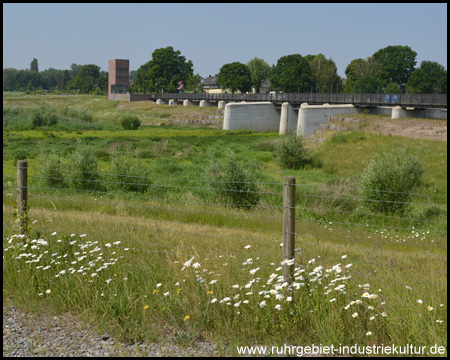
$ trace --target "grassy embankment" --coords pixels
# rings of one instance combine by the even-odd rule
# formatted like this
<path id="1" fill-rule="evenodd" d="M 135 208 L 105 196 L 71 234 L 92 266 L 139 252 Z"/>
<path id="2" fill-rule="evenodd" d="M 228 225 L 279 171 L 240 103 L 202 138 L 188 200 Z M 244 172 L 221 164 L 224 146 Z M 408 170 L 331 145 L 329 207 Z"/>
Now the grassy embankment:
<path id="1" fill-rule="evenodd" d="M 28 107 L 39 105 L 40 96 L 4 96 L 5 105 L 21 108 L 4 113 L 4 182 L 14 183 L 15 169 L 8 169 L 19 159 L 27 157 L 31 168 L 40 167 L 49 152 L 66 158 L 75 150 L 77 137 L 90 145 L 99 161 L 98 172 L 109 172 L 113 151 L 131 155 L 137 152 L 153 180 L 146 193 L 107 193 L 108 176 L 98 175 L 104 188 L 95 192 L 47 189 L 38 169 L 30 169 L 30 221 L 38 221 L 31 226 L 49 245 L 36 244 L 6 249 L 20 240 L 6 241 L 13 229 L 12 189 L 4 190 L 4 256 L 3 299 L 25 309 L 50 312 L 71 311 L 98 324 L 100 331 L 105 329 L 127 340 L 158 339 L 162 324 L 168 324 L 181 344 L 201 337 L 238 345 L 263 344 L 390 344 L 445 344 L 447 322 L 446 275 L 446 226 L 437 223 L 446 221 L 446 200 L 432 195 L 447 195 L 446 143 L 351 131 L 335 135 L 322 144 L 307 144 L 322 161 L 322 167 L 291 171 L 280 169 L 273 155 L 277 134 L 227 133 L 219 129 L 145 126 L 137 131 L 124 131 L 119 128 L 121 114 L 136 113 L 144 123 L 160 123 L 163 118 L 180 118 L 187 111 L 215 111 L 209 108 L 156 107 L 149 102 L 129 104 L 109 102 L 99 97 L 76 96 L 70 97 L 42 96 L 58 110 L 64 106 L 85 108 L 93 113 L 93 122 L 85 124 L 75 119 L 60 120 L 58 126 L 66 120 L 68 128 L 13 131 L 20 122 L 26 130 Z M 296 262 L 299 289 L 293 291 L 293 301 L 286 301 L 289 293 L 278 291 L 285 298 L 276 300 L 276 294 L 258 294 L 270 290 L 279 281 L 267 282 L 273 272 L 280 276 L 282 229 L 281 195 L 266 194 L 254 210 L 241 210 L 221 205 L 204 181 L 206 164 L 223 158 L 228 147 L 240 158 L 258 160 L 262 170 L 260 191 L 280 194 L 283 175 L 296 175 L 297 201 L 296 247 L 302 247 Z M 414 197 L 410 212 L 403 216 L 386 217 L 364 211 L 357 206 L 357 192 L 334 185 L 356 186 L 356 179 L 374 154 L 400 145 L 410 146 L 423 159 L 426 170 L 418 193 L 429 195 Z M 31 253 L 30 257 L 10 258 L 12 254 Z M 346 280 L 329 281 L 349 274 L 353 277 Z M 345 291 L 333 289 L 342 282 L 346 284 Z M 306 185 L 329 185 L 319 190 Z M 193 255 L 191 266 L 180 270 Z M 373 298 L 361 297 L 367 291 Z M 377 118 L 368 116 L 368 121 L 375 122 Z M 252 278 L 259 279 L 245 287 Z M 258 268 L 254 275 L 248 272 Z"/>

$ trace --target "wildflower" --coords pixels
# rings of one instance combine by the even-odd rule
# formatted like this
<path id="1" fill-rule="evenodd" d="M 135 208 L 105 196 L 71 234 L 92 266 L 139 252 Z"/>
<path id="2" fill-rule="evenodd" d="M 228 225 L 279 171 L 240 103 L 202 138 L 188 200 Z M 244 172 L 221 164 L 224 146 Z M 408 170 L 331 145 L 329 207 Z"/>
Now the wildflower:
<path id="1" fill-rule="evenodd" d="M 385 313 L 384 311 L 382 314 L 383 317 L 386 317 L 387 315 L 386 311 Z"/>
<path id="2" fill-rule="evenodd" d="M 372 331 L 371 333 L 370 331 L 366 333 L 366 336 L 368 336 L 372 335 Z"/>
<path id="3" fill-rule="evenodd" d="M 428 305 L 428 310 L 431 311 L 434 309 L 433 307 L 429 306 Z"/>
<path id="4" fill-rule="evenodd" d="M 197 262 L 193 264 L 192 267 L 195 268 L 199 268 L 201 266 L 200 263 Z"/>
<path id="5" fill-rule="evenodd" d="M 157 288 L 161 286 L 162 284 L 163 283 L 159 283 L 155 286 L 157 286 Z"/>
<path id="6" fill-rule="evenodd" d="M 436 322 L 441 324 L 443 321 L 441 320 L 436 320 Z"/>
<path id="7" fill-rule="evenodd" d="M 248 245 L 243 248 L 248 249 L 251 247 L 251 246 L 252 245 Z"/>
<path id="8" fill-rule="evenodd" d="M 183 320 L 183 321 L 187 321 L 190 317 L 189 315 L 186 315 Z"/>
<path id="9" fill-rule="evenodd" d="M 217 280 L 213 280 L 208 283 L 211 284 L 211 285 L 217 282 Z"/>
<path id="10" fill-rule="evenodd" d="M 345 309 L 347 309 L 351 306 L 349 305 L 347 305 L 346 304 Z"/>
<path id="11" fill-rule="evenodd" d="M 217 298 L 213 298 L 211 301 L 211 303 L 213 303 L 217 301 Z"/>
<path id="12" fill-rule="evenodd" d="M 157 290 L 156 288 L 153 292 L 153 295 L 159 291 Z"/>
<path id="13" fill-rule="evenodd" d="M 248 300 L 244 300 L 243 302 L 244 304 L 248 304 L 250 302 Z"/>
<path id="14" fill-rule="evenodd" d="M 183 290 L 180 288 L 177 290 L 177 294 L 181 293 L 179 292 Z"/>
<path id="15" fill-rule="evenodd" d="M 234 304 L 235 307 L 239 307 L 241 302 L 241 301 L 238 302 Z"/>
<path id="16" fill-rule="evenodd" d="M 240 285 L 236 284 L 232 286 L 233 288 L 237 289 L 240 287 L 238 286 Z"/>
<path id="17" fill-rule="evenodd" d="M 45 293 L 50 294 L 51 292 L 51 290 L 49 289 L 45 291 L 47 292 Z"/>
<path id="18" fill-rule="evenodd" d="M 42 293 L 37 294 L 40 296 L 41 296 L 44 294 Z"/>
<path id="19" fill-rule="evenodd" d="M 354 318 L 356 318 L 358 315 L 359 314 L 355 312 L 352 316 Z"/>
<path id="20" fill-rule="evenodd" d="M 257 268 L 255 269 L 250 270 L 250 274 L 254 275 L 256 272 L 257 271 L 261 268 Z"/>
<path id="21" fill-rule="evenodd" d="M 112 244 L 109 243 L 105 244 L 105 247 L 111 247 L 111 245 Z"/>
<path id="22" fill-rule="evenodd" d="M 57 234 L 57 232 L 53 232 L 51 235 L 53 236 Z"/>
<path id="23" fill-rule="evenodd" d="M 262 308 L 266 306 L 266 302 L 264 301 L 263 301 L 258 305 Z"/>
<path id="24" fill-rule="evenodd" d="M 193 261 L 194 257 L 194 255 L 191 259 L 185 262 L 183 267 L 182 269 L 183 271 L 185 267 L 189 267 L 190 266 L 192 261 Z"/>
<path id="25" fill-rule="evenodd" d="M 418 304 L 422 304 L 424 302 L 422 300 L 418 299 L 417 302 Z"/>
<path id="26" fill-rule="evenodd" d="M 368 319 L 370 320 L 375 320 L 375 316 L 373 316 Z"/>
<path id="27" fill-rule="evenodd" d="M 374 310 L 374 307 L 372 306 L 368 306 L 369 311 L 370 310 Z"/>
<path id="28" fill-rule="evenodd" d="M 280 311 L 282 309 L 280 304 L 277 304 L 275 307 L 276 310 Z"/>
<path id="29" fill-rule="evenodd" d="M 286 301 L 291 302 L 292 301 L 292 297 L 290 296 L 286 298 Z"/>
<path id="30" fill-rule="evenodd" d="M 344 255 L 340 258 L 344 259 L 348 256 L 346 255 Z"/>
<path id="31" fill-rule="evenodd" d="M 361 304 L 363 302 L 360 300 L 356 300 L 356 302 L 357 304 Z"/>
<path id="32" fill-rule="evenodd" d="M 78 236 L 80 237 L 84 237 L 88 234 L 82 234 L 80 235 Z"/>
<path id="33" fill-rule="evenodd" d="M 334 298 L 328 301 L 332 302 L 336 301 L 336 298 Z"/>
<path id="34" fill-rule="evenodd" d="M 285 296 L 281 294 L 277 294 L 276 297 L 277 300 L 282 300 L 284 297 Z"/>

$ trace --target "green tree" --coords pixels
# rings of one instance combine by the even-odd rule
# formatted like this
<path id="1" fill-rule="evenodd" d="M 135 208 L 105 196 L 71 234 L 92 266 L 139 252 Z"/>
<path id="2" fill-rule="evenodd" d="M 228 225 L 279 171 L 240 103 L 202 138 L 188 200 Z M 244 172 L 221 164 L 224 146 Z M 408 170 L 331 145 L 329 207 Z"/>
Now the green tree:
<path id="1" fill-rule="evenodd" d="M 433 94 L 447 94 L 447 70 L 445 70 L 443 66 L 436 62 L 430 61 L 422 61 L 420 67 L 413 72 L 408 80 L 406 86 L 408 93 Z"/>
<path id="2" fill-rule="evenodd" d="M 186 57 L 182 56 L 180 51 L 175 51 L 170 45 L 169 47 L 157 49 L 152 53 L 152 60 L 143 65 L 138 69 L 136 79 L 135 86 L 133 87 L 134 91 L 145 92 L 157 92 L 164 91 L 175 92 L 177 86 L 177 82 L 182 81 L 186 84 L 187 80 L 193 75 L 193 66 L 192 61 L 186 61 Z"/>
<path id="3" fill-rule="evenodd" d="M 67 88 L 71 90 L 75 89 L 79 89 L 81 93 L 89 93 L 97 87 L 103 88 L 105 80 L 101 79 L 105 77 L 100 76 L 100 67 L 96 65 L 91 64 L 89 65 L 83 65 L 78 71 L 76 77 L 68 82 Z"/>
<path id="4" fill-rule="evenodd" d="M 247 63 L 247 65 L 250 71 L 252 87 L 256 93 L 260 93 L 260 89 L 263 82 L 268 78 L 270 70 L 270 66 L 265 60 L 255 57 Z"/>
<path id="5" fill-rule="evenodd" d="M 186 86 L 186 92 L 193 93 L 203 92 L 203 88 L 202 84 L 203 80 L 201 76 L 198 74 L 194 74 L 196 75 L 192 75 L 187 81 Z"/>
<path id="6" fill-rule="evenodd" d="M 3 89 L 6 91 L 14 91 L 16 88 L 17 76 L 18 72 L 17 69 L 13 68 L 5 68 L 7 69 L 3 69 Z"/>
<path id="7" fill-rule="evenodd" d="M 401 92 L 401 88 L 399 84 L 394 82 L 391 82 L 385 86 L 384 91 L 385 94 L 397 94 Z"/>
<path id="8" fill-rule="evenodd" d="M 271 83 L 271 88 L 276 91 L 280 91 L 288 93 L 300 92 L 309 92 L 314 83 L 313 78 L 312 71 L 307 59 L 299 54 L 294 54 L 281 57 L 278 61 L 276 65 L 272 66 L 271 71 L 269 75 L 269 79 Z"/>
<path id="9" fill-rule="evenodd" d="M 66 87 L 68 82 L 70 79 L 69 71 L 65 69 L 59 81 L 58 86 L 58 87 L 60 91 L 64 91 Z"/>
<path id="10" fill-rule="evenodd" d="M 217 77 L 217 84 L 223 89 L 228 89 L 233 93 L 238 90 L 243 93 L 250 91 L 252 87 L 251 74 L 249 69 L 246 65 L 239 62 L 233 62 L 222 66 Z"/>
<path id="11" fill-rule="evenodd" d="M 361 58 L 352 60 L 345 71 L 347 78 L 346 84 L 343 92 L 352 93 L 354 88 L 355 92 L 368 93 L 377 93 L 383 86 L 383 85 L 378 76 L 380 67 L 377 61 L 374 57 L 369 57 L 365 60 Z"/>
<path id="12" fill-rule="evenodd" d="M 395 82 L 399 85 L 406 84 L 410 76 L 415 69 L 417 53 L 408 46 L 403 46 L 399 45 L 397 46 L 388 46 L 375 52 L 373 56 L 380 65 L 380 77 L 384 84 L 386 85 L 391 82 Z"/>
<path id="13" fill-rule="evenodd" d="M 323 54 L 319 54 L 311 58 L 309 55 L 308 60 L 311 67 L 313 79 L 320 93 L 329 93 L 332 89 L 332 88 L 336 89 L 338 84 L 339 86 L 341 82 L 340 78 L 337 73 L 337 67 L 335 63 L 332 59 L 327 59 Z"/>
<path id="14" fill-rule="evenodd" d="M 38 60 L 36 58 L 32 58 L 34 59 L 31 62 L 30 67 L 30 71 L 34 71 L 39 72 L 38 67 Z"/>
<path id="15" fill-rule="evenodd" d="M 31 92 L 35 89 L 34 88 L 32 84 L 32 83 L 31 79 L 28 83 L 27 87 L 26 89 L 27 93 Z"/>
<path id="16" fill-rule="evenodd" d="M 78 65 L 74 63 L 72 63 L 71 66 L 71 78 L 74 78 L 77 74 L 82 65 Z"/>

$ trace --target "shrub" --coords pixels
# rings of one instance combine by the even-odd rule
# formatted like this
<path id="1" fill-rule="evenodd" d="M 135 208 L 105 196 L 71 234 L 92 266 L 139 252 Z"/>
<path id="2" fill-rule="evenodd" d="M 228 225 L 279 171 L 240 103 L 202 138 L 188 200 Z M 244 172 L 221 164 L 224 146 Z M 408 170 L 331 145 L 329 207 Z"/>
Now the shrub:
<path id="1" fill-rule="evenodd" d="M 134 130 L 138 129 L 141 124 L 141 122 L 137 116 L 127 115 L 123 117 L 121 121 L 122 127 L 126 130 Z"/>
<path id="2" fill-rule="evenodd" d="M 66 182 L 64 168 L 64 162 L 59 156 L 55 154 L 51 154 L 44 158 L 42 162 L 42 168 L 39 169 L 39 176 L 42 178 L 43 182 L 46 186 L 53 187 L 61 188 L 66 186 Z"/>
<path id="3" fill-rule="evenodd" d="M 225 158 L 222 162 L 211 158 L 209 165 L 206 170 L 206 179 L 214 181 L 210 186 L 217 190 L 217 196 L 224 202 L 238 208 L 250 208 L 250 205 L 257 205 L 260 199 L 260 195 L 258 192 L 258 186 L 257 182 L 260 176 L 260 171 L 258 166 L 255 161 L 245 163 L 238 161 L 235 154 L 229 149 Z"/>
<path id="4" fill-rule="evenodd" d="M 146 192 L 152 182 L 144 177 L 148 176 L 148 170 L 143 166 L 138 156 L 134 157 L 127 155 L 121 155 L 116 152 L 114 152 L 111 157 L 111 165 L 108 171 L 113 176 L 108 176 L 107 180 L 112 181 L 111 183 L 107 183 L 108 190 L 119 191 L 123 191 Z"/>
<path id="5" fill-rule="evenodd" d="M 34 128 L 42 126 L 51 126 L 56 124 L 58 120 L 56 113 L 55 108 L 53 107 L 43 100 L 42 100 L 39 107 L 32 108 L 31 115 L 32 127 Z"/>
<path id="6" fill-rule="evenodd" d="M 93 121 L 93 117 L 92 112 L 86 109 L 81 107 L 77 107 L 73 108 L 66 105 L 64 105 L 60 110 L 61 114 L 74 118 L 76 118 L 86 122 L 91 122 Z"/>
<path id="7" fill-rule="evenodd" d="M 412 155 L 410 150 L 405 147 L 400 149 L 395 149 L 388 153 L 375 155 L 363 173 L 359 181 L 361 196 L 364 205 L 371 211 L 380 212 L 389 214 L 396 213 L 404 213 L 408 207 L 408 202 L 411 196 L 410 194 L 416 186 L 420 184 L 422 176 L 425 170 L 421 162 L 416 156 Z"/>
<path id="8" fill-rule="evenodd" d="M 304 142 L 302 137 L 292 134 L 281 137 L 275 146 L 275 156 L 280 166 L 285 169 L 299 169 L 303 167 L 308 164 L 313 165 L 313 159 L 311 155 L 309 150 L 304 147 Z"/>
<path id="9" fill-rule="evenodd" d="M 71 167 L 70 180 L 71 187 L 82 190 L 93 189 L 98 189 L 98 182 L 95 181 L 98 177 L 97 171 L 98 163 L 93 150 L 90 146 L 84 144 L 78 139 L 76 150 L 69 156 L 69 163 Z"/>

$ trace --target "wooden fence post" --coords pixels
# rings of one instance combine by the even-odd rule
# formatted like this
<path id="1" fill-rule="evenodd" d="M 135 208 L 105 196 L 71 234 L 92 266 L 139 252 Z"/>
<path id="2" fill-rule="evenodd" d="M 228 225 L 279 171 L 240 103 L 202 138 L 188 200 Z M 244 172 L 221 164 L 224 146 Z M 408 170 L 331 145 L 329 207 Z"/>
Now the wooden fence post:
<path id="1" fill-rule="evenodd" d="M 27 231 L 27 160 L 17 160 L 17 198 L 18 216 L 22 220 L 18 222 L 18 231 L 20 235 Z"/>
<path id="2" fill-rule="evenodd" d="M 286 176 L 283 180 L 283 235 L 283 260 L 293 260 L 295 255 L 294 248 L 295 250 L 295 177 L 291 176 Z M 292 283 L 292 279 L 294 267 L 293 265 L 289 266 L 286 264 L 283 265 L 283 278 L 284 282 Z"/>

